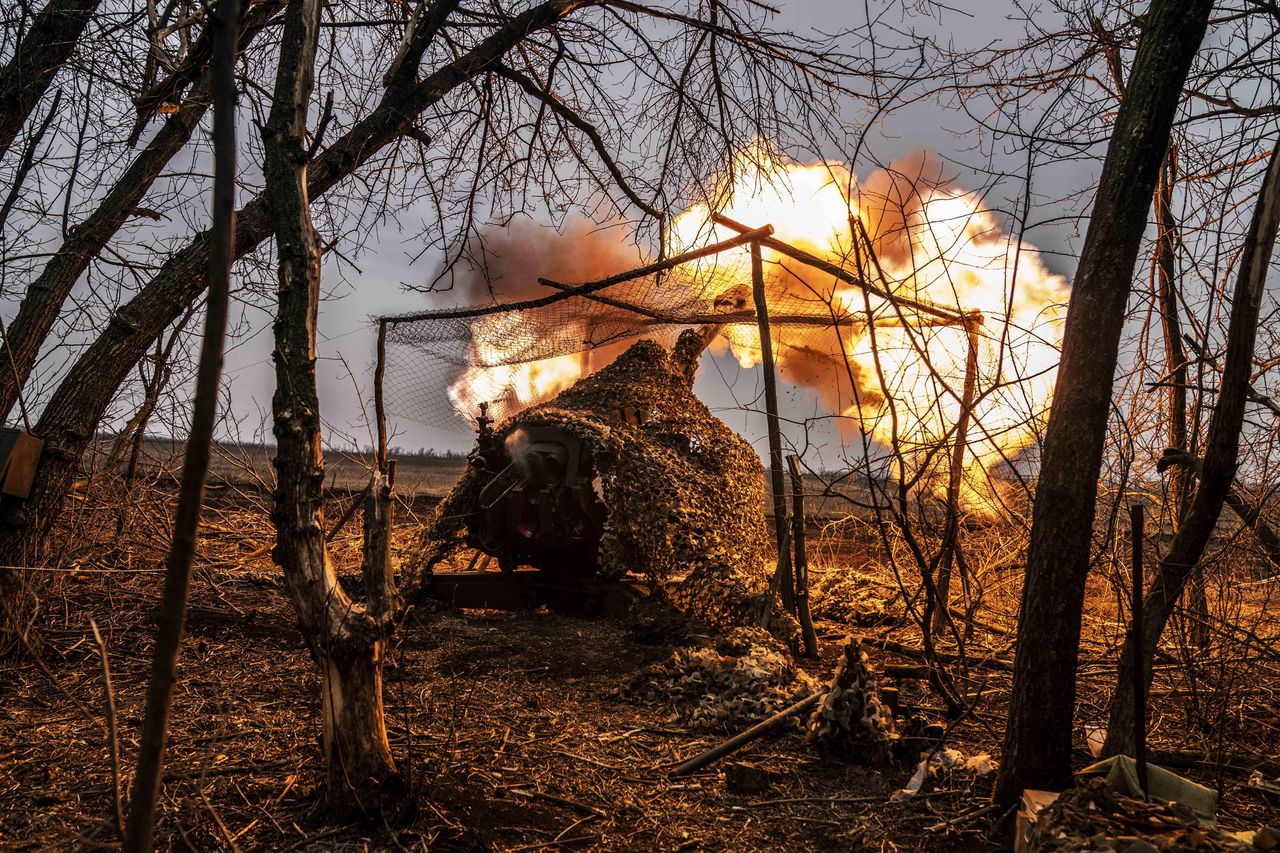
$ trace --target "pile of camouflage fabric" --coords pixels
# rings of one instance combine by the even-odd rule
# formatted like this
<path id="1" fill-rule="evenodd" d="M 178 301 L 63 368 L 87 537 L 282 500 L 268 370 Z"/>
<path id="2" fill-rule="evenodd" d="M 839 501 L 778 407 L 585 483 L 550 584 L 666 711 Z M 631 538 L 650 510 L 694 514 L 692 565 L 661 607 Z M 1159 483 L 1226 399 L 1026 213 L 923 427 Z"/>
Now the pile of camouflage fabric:
<path id="1" fill-rule="evenodd" d="M 622 695 L 642 704 L 668 706 L 681 722 L 693 729 L 716 732 L 743 729 L 770 717 L 813 693 L 817 687 L 816 682 L 796 666 L 787 649 L 760 628 L 743 627 L 732 630 L 712 642 L 676 649 L 671 658 L 637 675 L 620 691 Z"/>
<path id="2" fill-rule="evenodd" d="M 822 697 L 809 720 L 807 740 L 819 751 L 829 754 L 858 757 L 867 764 L 882 766 L 894 762 L 893 749 L 897 740 L 892 713 L 882 703 L 876 678 L 870 669 L 867 655 L 856 637 L 848 636 L 844 642 L 833 679 L 824 687 Z"/>
<path id="3" fill-rule="evenodd" d="M 578 437 L 591 450 L 607 515 L 598 555 L 601 577 L 614 578 L 632 572 L 646 576 L 687 615 L 718 629 L 758 623 L 769 593 L 762 464 L 752 446 L 711 413 L 691 391 L 697 360 L 712 334 L 686 330 L 672 352 L 650 340 L 640 340 L 608 366 L 583 379 L 548 402 L 526 409 L 494 428 L 499 441 L 525 426 L 555 426 Z M 466 525 L 481 485 L 470 467 L 439 507 L 423 533 L 422 570 L 428 571 L 465 544 Z M 794 621 L 779 607 L 770 607 L 768 631 L 794 649 L 796 632 Z"/>
<path id="4" fill-rule="evenodd" d="M 847 626 L 875 627 L 892 623 L 903 618 L 905 606 L 900 590 L 873 575 L 843 568 L 833 571 L 810 573 L 810 600 L 814 618 L 826 620 Z"/>

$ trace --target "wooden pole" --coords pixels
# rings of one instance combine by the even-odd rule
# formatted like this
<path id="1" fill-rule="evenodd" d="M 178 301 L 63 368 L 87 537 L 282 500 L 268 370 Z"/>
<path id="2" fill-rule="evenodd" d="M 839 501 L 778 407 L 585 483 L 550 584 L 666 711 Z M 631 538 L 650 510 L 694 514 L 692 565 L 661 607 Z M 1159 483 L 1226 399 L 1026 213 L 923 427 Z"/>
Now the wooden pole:
<path id="1" fill-rule="evenodd" d="M 765 292 L 760 242 L 754 241 L 750 243 L 752 274 L 753 297 L 756 310 L 761 351 L 770 457 L 770 469 L 774 516 L 775 536 L 779 551 L 780 574 L 782 579 L 781 592 L 784 608 L 795 614 L 795 599 L 790 557 L 786 550 L 785 537 L 788 524 L 777 396 L 776 378 L 767 302 Z"/>
<path id="2" fill-rule="evenodd" d="M 794 566 L 797 612 L 801 626 L 805 657 L 818 658 L 818 645 L 809 605 L 808 567 L 805 535 L 806 515 L 804 505 L 805 493 L 798 455 L 790 454 L 787 459 L 790 472 L 792 495 L 792 539 L 794 551 Z"/>
<path id="3" fill-rule="evenodd" d="M 960 325 L 964 323 L 967 315 L 954 309 L 945 308 L 923 301 L 892 293 L 871 283 L 861 276 L 855 276 L 840 266 L 811 254 L 775 238 L 770 235 L 757 238 L 759 243 L 791 258 L 828 274 L 839 280 L 852 285 L 871 295 L 944 321 L 947 325 Z M 738 231 L 742 237 L 755 232 L 748 226 L 717 213 L 712 216 L 712 222 Z"/>
<path id="4" fill-rule="evenodd" d="M 948 483 L 944 537 L 939 557 L 939 566 L 935 587 L 937 599 L 932 628 L 934 636 L 941 636 L 950 619 L 950 597 L 951 573 L 956 552 L 959 547 L 959 504 L 969 424 L 975 395 L 978 364 L 978 346 L 977 321 L 971 316 L 966 316 L 965 327 L 968 339 L 968 349 L 960 408 L 958 415 Z"/>
<path id="5" fill-rule="evenodd" d="M 378 325 L 377 348 L 374 382 L 374 399 L 377 435 L 377 466 L 380 473 L 387 474 L 387 425 L 384 405 L 383 386 L 385 371 L 387 321 L 381 318 Z"/>
<path id="6" fill-rule="evenodd" d="M 1137 765 L 1138 780 L 1143 792 L 1143 797 L 1147 798 L 1147 763 L 1145 729 L 1146 703 L 1146 688 L 1143 667 L 1144 658 L 1142 645 L 1144 576 L 1143 567 L 1144 509 L 1141 503 L 1133 503 L 1131 508 L 1132 566 L 1131 601 L 1131 635 L 1133 652 L 1130 676 L 1133 680 L 1135 761 Z"/>
<path id="7" fill-rule="evenodd" d="M 705 752 L 679 765 L 668 774 L 669 778 L 676 778 L 688 775 L 730 754 L 749 742 L 756 740 L 773 730 L 788 719 L 803 713 L 816 704 L 822 694 L 815 693 L 756 725 Z"/>
<path id="8" fill-rule="evenodd" d="M 733 238 L 704 246 L 676 256 L 602 279 L 574 286 L 570 286 L 540 278 L 539 283 L 560 290 L 555 293 L 533 299 L 499 304 L 418 312 L 410 314 L 390 315 L 380 319 L 398 323 L 425 320 L 462 319 L 543 307 L 571 298 L 588 296 L 618 284 L 656 274 L 670 268 L 739 247 L 773 234 L 772 226 L 767 225 L 759 229 L 748 230 Z"/>

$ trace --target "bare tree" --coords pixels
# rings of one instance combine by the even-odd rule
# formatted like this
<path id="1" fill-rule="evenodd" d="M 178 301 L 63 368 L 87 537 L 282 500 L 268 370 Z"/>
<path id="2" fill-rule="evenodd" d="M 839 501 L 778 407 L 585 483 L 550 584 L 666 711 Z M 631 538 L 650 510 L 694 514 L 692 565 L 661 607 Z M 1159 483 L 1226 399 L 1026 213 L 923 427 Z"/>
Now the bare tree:
<path id="1" fill-rule="evenodd" d="M 116 182 L 91 215 L 69 230 L 63 243 L 26 290 L 20 307 L 8 330 L 10 369 L 0 372 L 0 421 L 10 412 L 46 340 L 75 284 L 130 217 L 135 216 L 138 206 L 170 161 L 185 147 L 210 106 L 213 91 L 207 54 L 204 67 L 192 68 L 189 64 L 156 86 L 175 99 L 181 94 L 179 77 L 198 72 L 190 92 Z M 242 27 L 239 51 L 243 51 L 283 5 L 283 0 L 272 0 L 252 6 Z"/>
<path id="2" fill-rule="evenodd" d="M 101 0 L 49 0 L 16 46 L 11 60 L 0 72 L 0 157 L 6 152 L 30 113 L 40 101 L 57 71 L 62 68 Z"/>
<path id="3" fill-rule="evenodd" d="M 204 336 L 194 394 L 191 430 L 186 445 L 172 540 L 167 562 L 164 593 L 146 703 L 137 766 L 123 848 L 138 853 L 151 849 L 156 801 L 159 792 L 171 703 L 184 624 L 187 595 L 217 414 L 224 341 L 228 314 L 235 214 L 234 198 L 236 163 L 234 62 L 236 53 L 240 0 L 221 0 L 210 16 L 216 42 L 210 80 L 214 102 L 215 173 L 213 187 L 210 265 Z"/>
<path id="4" fill-rule="evenodd" d="M 1215 407 L 1209 427 L 1206 451 L 1186 514 L 1160 564 L 1145 601 L 1141 628 L 1143 655 L 1137 674 L 1149 687 L 1155 650 L 1176 602 L 1202 556 L 1215 527 L 1235 476 L 1239 452 L 1239 440 L 1249 395 L 1259 316 L 1280 216 L 1280 147 L 1272 155 L 1244 247 L 1232 305 L 1225 359 Z M 1127 640 L 1122 651 L 1120 675 L 1112 701 L 1105 751 L 1109 754 L 1132 751 L 1134 744 L 1134 681 L 1126 674 L 1133 671 L 1135 650 L 1132 640 Z"/>
<path id="5" fill-rule="evenodd" d="M 266 149 L 266 187 L 275 224 L 279 277 L 275 340 L 276 389 L 272 405 L 276 453 L 277 484 L 273 516 L 278 540 L 273 557 L 283 569 L 286 587 L 309 647 L 321 673 L 322 725 L 328 800 L 332 808 L 376 815 L 393 806 L 406 790 L 394 764 L 384 724 L 381 687 L 384 642 L 396 619 L 393 576 L 383 526 L 382 549 L 367 547 L 364 571 L 371 600 L 364 606 L 353 601 L 341 587 L 326 545 L 323 506 L 324 477 L 320 411 L 315 372 L 316 322 L 321 296 L 321 253 L 319 236 L 313 227 L 307 193 L 306 116 L 312 88 L 320 9 L 320 0 L 292 0 L 287 8 L 273 107 L 262 133 Z M 389 486 L 379 471 L 366 508 L 366 539 L 378 534 L 369 526 L 377 517 L 376 507 L 388 505 Z"/>
<path id="6" fill-rule="evenodd" d="M 1121 335 L 1133 275 L 1161 162 L 1165 159 L 1171 128 L 1186 77 L 1206 30 L 1212 3 L 1207 0 L 1183 3 L 1155 0 L 1149 8 L 1123 102 L 1116 118 L 1077 271 L 1064 334 L 1063 351 L 1042 456 L 1022 600 L 1014 682 L 1002 762 L 994 794 L 996 801 L 1011 804 L 1027 787 L 1057 789 L 1069 785 L 1077 658 L 1099 476 Z"/>

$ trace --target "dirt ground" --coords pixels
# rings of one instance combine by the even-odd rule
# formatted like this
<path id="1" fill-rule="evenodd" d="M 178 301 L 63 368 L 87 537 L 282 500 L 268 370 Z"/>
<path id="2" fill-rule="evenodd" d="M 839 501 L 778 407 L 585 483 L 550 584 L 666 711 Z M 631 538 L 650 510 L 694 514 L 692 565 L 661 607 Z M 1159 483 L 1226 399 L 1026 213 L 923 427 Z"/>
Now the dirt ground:
<path id="1" fill-rule="evenodd" d="M 683 780 L 668 779 L 669 768 L 732 734 L 688 731 L 674 707 L 637 705 L 618 690 L 638 672 L 671 656 L 671 647 L 614 622 L 553 614 L 419 609 L 396 637 L 384 695 L 395 758 L 413 782 L 417 813 L 402 825 L 363 827 L 330 824 L 318 803 L 318 681 L 270 559 L 265 496 L 249 487 L 213 488 L 192 593 L 158 827 L 158 849 L 323 850 L 554 850 L 982 850 L 1002 847 L 997 814 L 983 810 L 993 777 L 944 772 L 918 798 L 890 802 L 913 768 L 880 771 L 817 756 L 796 730 L 753 744 L 727 760 Z M 72 571 L 57 575 L 43 596 L 41 649 L 0 663 L 0 847 L 7 849 L 94 849 L 114 845 L 112 759 L 104 722 L 104 677 L 89 620 L 100 626 L 108 653 L 119 729 L 120 776 L 127 777 L 136 753 L 166 538 L 168 494 L 134 500 L 122 538 L 113 534 L 117 515 L 86 496 L 69 520 L 60 560 Z M 1219 822 L 1233 829 L 1277 820 L 1280 800 L 1245 784 L 1254 766 L 1274 778 L 1280 746 L 1280 662 L 1275 661 L 1276 618 L 1259 616 L 1249 630 L 1273 643 L 1245 645 L 1240 665 L 1224 663 L 1220 677 L 1190 682 L 1169 662 L 1154 698 L 1152 736 L 1156 750 L 1180 750 L 1186 773 L 1223 791 Z M 992 573 L 990 601 L 966 650 L 968 676 L 957 684 L 976 701 L 970 713 L 949 727 L 946 743 L 967 755 L 998 753 L 1012 657 L 1014 581 Z M 1114 670 L 1108 591 L 1093 590 L 1082 670 L 1080 719 L 1101 719 Z M 875 666 L 920 664 L 918 632 L 893 621 L 890 615 L 851 628 L 867 637 Z M 824 572 L 881 571 L 884 590 L 893 580 L 870 559 L 873 543 L 836 529 L 816 544 L 818 583 Z M 923 680 L 898 681 L 904 701 L 930 720 L 943 721 L 943 709 Z M 848 624 L 820 621 L 825 658 L 805 668 L 824 680 Z M 408 548 L 415 520 L 432 502 L 422 497 L 401 509 L 398 548 Z M 354 566 L 359 533 L 355 524 L 334 539 L 337 560 Z M 1225 763 L 1196 761 L 1197 750 L 1227 752 Z M 1079 733 L 1079 762 L 1090 760 Z"/>

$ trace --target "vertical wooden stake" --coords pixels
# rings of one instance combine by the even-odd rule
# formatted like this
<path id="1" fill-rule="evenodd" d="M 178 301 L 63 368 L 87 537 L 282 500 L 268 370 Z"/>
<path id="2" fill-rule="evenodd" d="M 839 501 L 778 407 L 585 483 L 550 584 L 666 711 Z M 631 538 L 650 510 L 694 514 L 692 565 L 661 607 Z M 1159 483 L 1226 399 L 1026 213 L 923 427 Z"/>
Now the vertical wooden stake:
<path id="1" fill-rule="evenodd" d="M 753 297 L 757 316 L 762 358 L 768 433 L 775 528 L 775 535 L 779 551 L 779 572 L 781 576 L 781 594 L 784 607 L 794 615 L 796 608 L 790 557 L 786 551 L 785 534 L 788 526 L 782 452 L 775 372 L 767 302 L 765 294 L 761 251 L 759 242 L 752 242 L 750 246 L 752 267 Z"/>
<path id="2" fill-rule="evenodd" d="M 1143 669 L 1144 654 L 1142 646 L 1143 634 L 1143 604 L 1144 584 L 1143 561 L 1144 509 L 1141 503 L 1133 503 L 1131 508 L 1132 565 L 1131 604 L 1131 634 L 1133 654 L 1130 676 L 1133 680 L 1134 712 L 1134 739 L 1138 778 L 1145 799 L 1147 795 L 1147 763 L 1145 732 L 1146 701 L 1145 676 Z"/>
<path id="3" fill-rule="evenodd" d="M 384 406 L 383 385 L 385 370 L 387 321 L 380 318 L 378 328 L 376 363 L 374 381 L 374 399 L 377 435 L 377 463 L 378 471 L 383 474 L 387 474 L 387 426 Z"/>
<path id="4" fill-rule="evenodd" d="M 790 454 L 787 459 L 791 477 L 792 499 L 792 520 L 797 614 L 801 625 L 805 657 L 818 658 L 818 645 L 809 605 L 809 592 L 807 555 L 805 543 L 805 531 L 806 515 L 804 505 L 804 489 L 803 478 L 797 454 Z"/>
<path id="5" fill-rule="evenodd" d="M 978 342 L 977 327 L 981 321 L 980 315 L 968 314 L 963 320 L 968 339 L 968 349 L 963 387 L 949 474 L 944 535 L 940 553 L 935 587 L 938 601 L 934 612 L 932 629 L 934 636 L 941 636 L 950 620 L 950 598 L 951 572 L 959 542 L 959 504 L 968 431 L 976 389 Z"/>
<path id="6" fill-rule="evenodd" d="M 126 853 L 143 853 L 152 849 L 156 803 L 159 795 L 191 574 L 213 438 L 217 418 L 232 263 L 235 257 L 235 212 L 236 140 L 234 119 L 236 91 L 234 73 L 240 0 L 220 0 L 209 15 L 213 34 L 212 73 L 214 170 L 205 327 L 197 368 L 190 430 L 184 455 L 178 500 L 172 525 L 172 539 L 166 562 L 162 603 L 145 703 L 136 767 L 122 847 Z"/>

